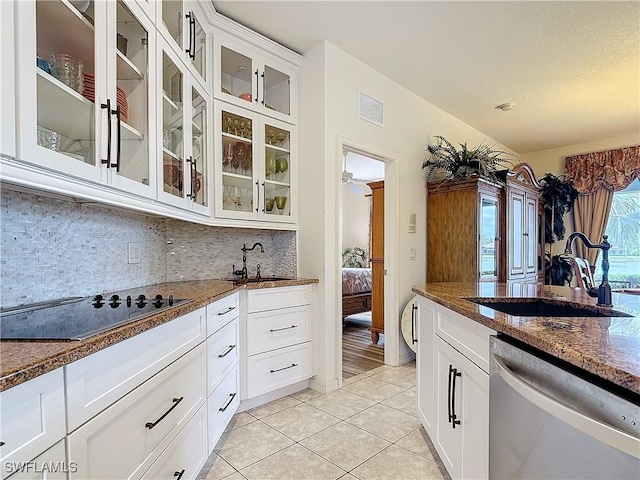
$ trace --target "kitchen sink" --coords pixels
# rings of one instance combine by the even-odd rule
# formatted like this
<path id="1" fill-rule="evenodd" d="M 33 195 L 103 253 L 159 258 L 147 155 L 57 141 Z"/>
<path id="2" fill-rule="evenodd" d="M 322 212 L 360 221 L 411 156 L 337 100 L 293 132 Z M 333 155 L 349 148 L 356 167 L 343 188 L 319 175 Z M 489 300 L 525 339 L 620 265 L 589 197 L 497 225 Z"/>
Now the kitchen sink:
<path id="1" fill-rule="evenodd" d="M 277 277 L 275 276 L 271 277 L 267 276 L 258 278 L 257 277 L 253 277 L 242 279 L 237 278 L 233 280 L 234 284 L 241 285 L 251 283 L 262 283 L 266 282 L 279 281 L 293 280 L 296 278 L 288 277 Z"/>
<path id="2" fill-rule="evenodd" d="M 632 315 L 605 307 L 587 306 L 562 300 L 538 298 L 520 298 L 516 299 L 506 298 L 486 298 L 478 297 L 476 298 L 466 298 L 468 301 L 514 316 L 551 317 L 631 317 Z"/>

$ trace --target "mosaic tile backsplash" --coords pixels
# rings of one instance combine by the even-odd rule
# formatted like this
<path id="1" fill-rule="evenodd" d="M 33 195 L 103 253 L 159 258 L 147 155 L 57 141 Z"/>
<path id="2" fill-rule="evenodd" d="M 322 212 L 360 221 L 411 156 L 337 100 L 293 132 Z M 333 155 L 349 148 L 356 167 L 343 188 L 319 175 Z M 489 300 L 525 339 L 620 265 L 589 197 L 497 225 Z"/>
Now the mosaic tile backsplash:
<path id="1" fill-rule="evenodd" d="M 73 296 L 85 296 L 169 281 L 230 277 L 233 263 L 240 269 L 242 262 L 242 244 L 250 247 L 256 242 L 263 243 L 265 254 L 259 253 L 259 249 L 247 253 L 247 263 L 250 275 L 255 275 L 255 265 L 260 262 L 263 275 L 296 276 L 296 232 L 210 227 L 175 220 L 158 218 L 107 207 L 78 203 L 4 189 L 1 193 L 0 214 L 0 305 L 5 307 Z M 128 264 L 127 242 L 135 242 L 141 244 L 141 263 Z"/>

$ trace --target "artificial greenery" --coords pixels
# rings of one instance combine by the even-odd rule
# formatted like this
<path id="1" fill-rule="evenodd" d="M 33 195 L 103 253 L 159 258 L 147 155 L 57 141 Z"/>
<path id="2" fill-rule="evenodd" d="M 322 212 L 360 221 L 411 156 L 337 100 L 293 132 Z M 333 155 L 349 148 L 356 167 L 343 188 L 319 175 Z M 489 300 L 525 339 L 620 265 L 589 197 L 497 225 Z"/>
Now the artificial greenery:
<path id="1" fill-rule="evenodd" d="M 551 244 L 558 240 L 563 239 L 566 231 L 563 218 L 566 213 L 571 210 L 574 202 L 578 196 L 578 192 L 571 180 L 566 180 L 564 176 L 556 176 L 550 173 L 546 173 L 539 181 L 541 185 L 540 192 L 540 197 L 544 203 L 545 225 L 545 242 Z"/>
<path id="2" fill-rule="evenodd" d="M 491 145 L 482 144 L 470 149 L 465 141 L 458 149 L 442 136 L 435 136 L 437 143 L 428 145 L 427 150 L 431 157 L 422 164 L 423 169 L 428 168 L 426 179 L 430 179 L 436 170 L 442 170 L 447 173 L 442 181 L 458 182 L 476 175 L 499 184 L 505 184 L 508 167 L 498 170 L 499 167 L 506 164 L 513 165 L 511 161 L 500 157 L 504 155 L 516 158 L 513 153 L 494 149 Z"/>
<path id="3" fill-rule="evenodd" d="M 348 268 L 365 268 L 367 254 L 362 248 L 358 247 L 348 247 L 343 250 L 342 254 L 343 262 L 343 267 Z"/>
<path id="4" fill-rule="evenodd" d="M 549 252 L 545 252 L 545 284 L 557 285 L 564 286 L 570 283 L 573 277 L 573 266 L 571 262 L 571 256 L 563 254 L 551 256 Z"/>

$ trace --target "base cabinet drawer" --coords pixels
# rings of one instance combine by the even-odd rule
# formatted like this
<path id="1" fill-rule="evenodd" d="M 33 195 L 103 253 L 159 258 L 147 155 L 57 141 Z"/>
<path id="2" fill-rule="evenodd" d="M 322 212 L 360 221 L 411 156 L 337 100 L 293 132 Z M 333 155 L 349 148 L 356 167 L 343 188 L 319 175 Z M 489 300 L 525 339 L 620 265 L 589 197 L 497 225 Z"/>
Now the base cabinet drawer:
<path id="1" fill-rule="evenodd" d="M 311 374 L 311 347 L 310 342 L 304 343 L 248 357 L 247 362 L 247 398 L 251 398 L 309 378 Z"/>
<path id="2" fill-rule="evenodd" d="M 3 471 L 10 475 L 9 480 L 67 480 L 67 472 L 71 472 L 75 470 L 76 464 L 72 462 L 66 463 L 65 446 L 65 441 L 61 440 L 43 453 L 31 461 L 24 463 L 3 463 Z"/>
<path id="3" fill-rule="evenodd" d="M 230 322 L 215 334 L 207 339 L 208 373 L 208 394 L 211 394 L 227 372 L 233 365 L 238 363 L 238 350 L 238 318 Z"/>
<path id="4" fill-rule="evenodd" d="M 69 436 L 69 457 L 78 463 L 78 472 L 70 475 L 71 479 L 101 478 L 108 479 L 140 478 L 177 433 L 206 400 L 206 347 L 202 343 L 99 415 L 81 427 Z"/>
<path id="5" fill-rule="evenodd" d="M 73 431 L 92 417 L 102 411 L 205 339 L 206 326 L 205 321 L 205 307 L 140 334 L 65 366 L 66 380 L 66 392 L 68 419 L 68 433 Z"/>
<path id="6" fill-rule="evenodd" d="M 142 478 L 152 480 L 186 480 L 195 479 L 208 458 L 206 430 L 207 426 L 206 417 L 206 405 L 203 405 L 165 450 Z"/>
<path id="7" fill-rule="evenodd" d="M 247 355 L 252 355 L 288 346 L 305 342 L 309 340 L 310 306 L 304 306 L 247 314 Z"/>
<path id="8" fill-rule="evenodd" d="M 251 313 L 282 308 L 311 304 L 312 296 L 312 285 L 299 285 L 297 286 L 256 289 L 247 291 L 247 312 Z"/>
<path id="9" fill-rule="evenodd" d="M 65 413 L 63 369 L 59 368 L 0 393 L 0 440 L 3 444 L 0 449 L 2 479 L 6 478 L 9 474 L 7 466 L 16 465 L 20 462 L 28 462 L 32 460 L 63 438 L 65 434 Z"/>
<path id="10" fill-rule="evenodd" d="M 237 363 L 235 367 L 231 370 L 220 384 L 211 395 L 208 400 L 208 453 L 212 452 L 215 446 L 228 424 L 232 417 L 238 409 L 240 401 L 239 388 L 239 369 Z"/>
<path id="11" fill-rule="evenodd" d="M 229 321 L 239 315 L 239 293 L 234 294 L 219 300 L 211 304 L 206 307 L 207 329 L 207 336 L 212 335 Z"/>

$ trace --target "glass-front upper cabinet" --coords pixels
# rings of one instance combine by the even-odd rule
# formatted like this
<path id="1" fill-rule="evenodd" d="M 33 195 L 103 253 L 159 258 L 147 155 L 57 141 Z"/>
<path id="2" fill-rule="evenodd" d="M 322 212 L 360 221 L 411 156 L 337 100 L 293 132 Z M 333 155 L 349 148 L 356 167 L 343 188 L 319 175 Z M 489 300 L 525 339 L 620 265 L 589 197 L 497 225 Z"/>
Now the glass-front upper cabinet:
<path id="1" fill-rule="evenodd" d="M 215 212 L 217 217 L 284 223 L 295 223 L 294 173 L 295 165 L 293 126 L 282 122 L 265 118 L 252 112 L 230 105 L 219 104 L 215 110 L 215 129 L 217 135 L 215 158 L 215 173 L 216 183 L 214 193 Z"/>
<path id="2" fill-rule="evenodd" d="M 167 45 L 165 41 L 159 40 L 162 47 L 160 67 L 161 88 L 160 101 L 162 105 L 159 124 L 160 135 L 162 139 L 161 158 L 158 162 L 161 166 L 158 197 L 160 201 L 205 214 L 209 214 L 209 191 L 207 183 L 208 159 L 208 140 L 210 132 L 207 127 L 210 112 L 208 96 L 198 84 L 192 81 L 174 52 Z"/>
<path id="3" fill-rule="evenodd" d="M 499 273 L 499 247 L 500 243 L 499 234 L 499 206 L 497 197 L 481 194 L 480 199 L 479 220 L 478 218 L 479 232 L 478 253 L 479 277 L 481 281 L 493 281 L 497 280 Z"/>
<path id="4" fill-rule="evenodd" d="M 153 27 L 139 6 L 134 1 L 100 2 L 90 1 L 37 0 L 18 2 L 20 37 L 19 64 L 20 158 L 72 176 L 103 183 L 145 196 L 152 196 L 154 192 L 150 186 L 150 130 L 148 125 L 150 92 L 149 78 L 149 33 Z"/>
<path id="5" fill-rule="evenodd" d="M 210 56 L 207 51 L 208 43 L 208 36 L 203 26 L 203 20 L 204 16 L 197 2 L 184 2 L 180 0 L 163 0 L 157 4 L 160 9 L 159 16 L 162 20 L 159 24 L 160 31 L 169 44 L 190 67 L 204 86 L 208 88 L 207 60 Z"/>
<path id="6" fill-rule="evenodd" d="M 214 96 L 228 102 L 289 123 L 295 123 L 295 87 L 296 77 L 294 71 L 244 46 L 220 37 L 216 37 L 215 46 L 214 87 Z"/>

